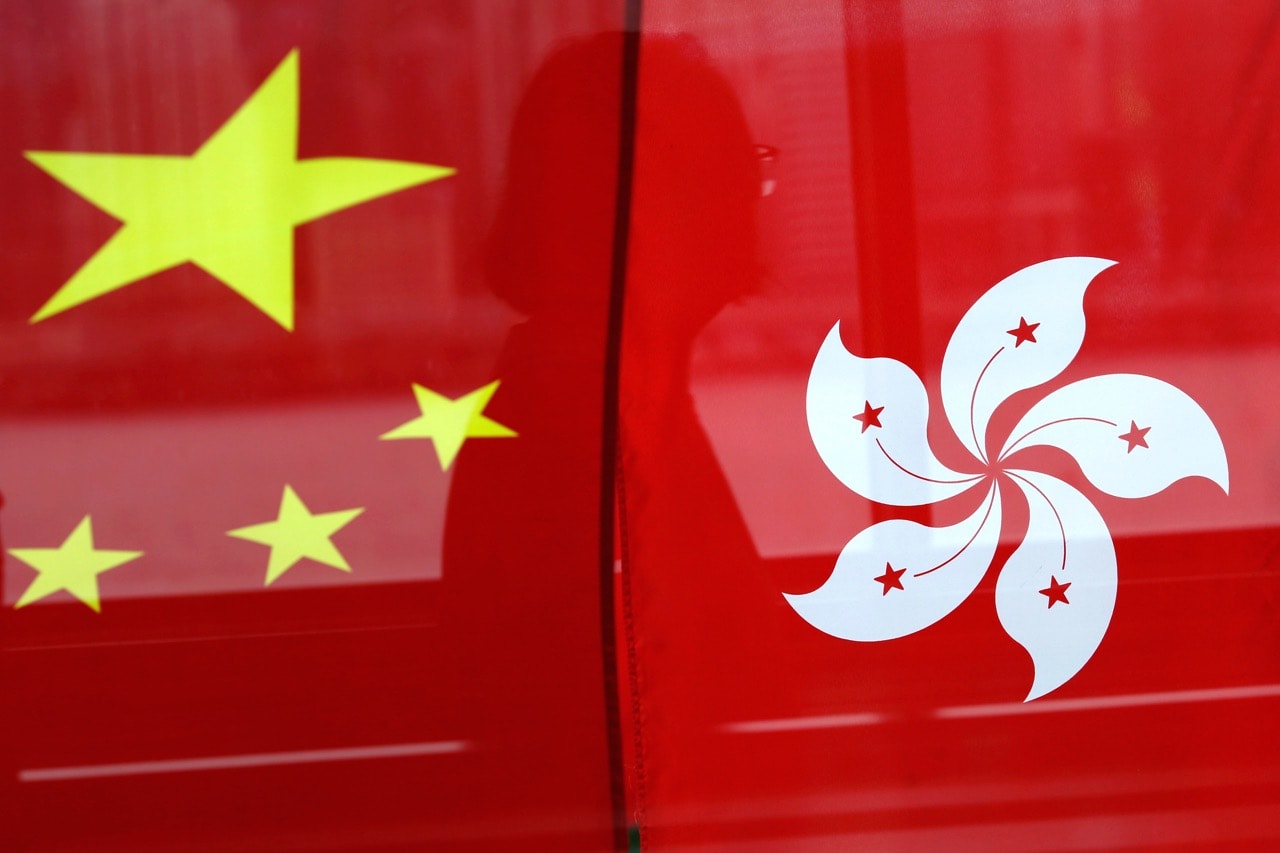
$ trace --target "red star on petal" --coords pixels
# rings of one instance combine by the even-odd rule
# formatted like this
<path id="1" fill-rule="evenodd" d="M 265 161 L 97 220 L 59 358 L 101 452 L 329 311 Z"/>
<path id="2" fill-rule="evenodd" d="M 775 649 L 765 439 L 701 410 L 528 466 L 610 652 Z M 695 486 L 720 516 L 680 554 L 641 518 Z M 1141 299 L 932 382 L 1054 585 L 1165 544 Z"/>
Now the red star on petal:
<path id="1" fill-rule="evenodd" d="M 1130 453 L 1137 447 L 1149 448 L 1145 438 L 1151 427 L 1138 428 L 1135 421 L 1131 421 L 1131 427 L 1128 433 L 1120 435 L 1119 438 L 1128 442 L 1128 447 L 1126 453 Z"/>
<path id="2" fill-rule="evenodd" d="M 1024 342 L 1037 343 L 1034 333 L 1041 323 L 1034 323 L 1028 324 L 1025 317 L 1020 317 L 1019 326 L 1015 329 L 1008 330 L 1007 333 L 1012 335 L 1016 338 L 1015 349 Z"/>
<path id="3" fill-rule="evenodd" d="M 884 406 L 877 407 L 873 408 L 869 401 L 864 401 L 864 411 L 860 414 L 855 414 L 852 418 L 862 423 L 861 433 L 865 433 L 869 427 L 875 427 L 880 428 L 882 425 L 879 420 L 879 414 L 884 410 Z"/>
<path id="4" fill-rule="evenodd" d="M 886 562 L 886 570 L 884 574 L 873 579 L 883 585 L 882 596 L 887 595 L 890 589 L 904 590 L 901 579 L 902 575 L 906 572 L 905 568 L 893 569 L 890 563 Z"/>
<path id="5" fill-rule="evenodd" d="M 1055 576 L 1051 576 L 1051 582 L 1049 587 L 1045 589 L 1039 590 L 1039 593 L 1048 597 L 1048 608 L 1052 608 L 1053 605 L 1059 601 L 1064 604 L 1070 603 L 1066 596 L 1066 590 L 1073 584 L 1070 582 L 1062 584 L 1057 581 Z"/>

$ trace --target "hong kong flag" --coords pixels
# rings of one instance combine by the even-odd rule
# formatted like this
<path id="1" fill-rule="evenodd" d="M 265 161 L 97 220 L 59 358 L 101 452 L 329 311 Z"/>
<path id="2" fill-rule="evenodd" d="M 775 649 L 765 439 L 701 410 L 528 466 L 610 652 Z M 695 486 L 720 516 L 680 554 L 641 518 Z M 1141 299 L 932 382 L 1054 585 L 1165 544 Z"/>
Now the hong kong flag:
<path id="1" fill-rule="evenodd" d="M 7 849 L 608 849 L 617 835 L 609 752 L 602 582 L 612 583 L 609 527 L 603 526 L 605 338 L 612 272 L 623 61 L 620 4 L 221 2 L 65 2 L 4 4 L 0 148 L 0 488 L 3 492 L 3 687 L 0 691 L 0 847 Z"/>
<path id="2" fill-rule="evenodd" d="M 640 56 L 634 196 L 622 355 L 619 503 L 630 800 L 644 850 L 1051 849 L 1081 847 L 1260 845 L 1280 834 L 1276 580 L 1276 457 L 1280 412 L 1270 391 L 1280 315 L 1280 162 L 1275 147 L 1280 65 L 1273 10 L 1258 3 L 1211 9 L 1191 4 L 1003 8 L 889 2 L 753 3 L 750 12 L 649 1 Z"/>

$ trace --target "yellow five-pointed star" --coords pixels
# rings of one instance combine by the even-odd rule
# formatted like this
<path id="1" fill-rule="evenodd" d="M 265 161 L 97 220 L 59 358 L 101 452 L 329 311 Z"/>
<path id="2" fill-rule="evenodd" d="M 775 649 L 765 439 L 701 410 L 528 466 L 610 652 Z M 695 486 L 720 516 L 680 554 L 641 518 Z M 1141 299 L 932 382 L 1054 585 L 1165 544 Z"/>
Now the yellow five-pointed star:
<path id="1" fill-rule="evenodd" d="M 103 550 L 94 548 L 90 515 L 86 515 L 59 548 L 12 548 L 8 553 L 37 570 L 38 574 L 16 603 L 15 610 L 60 590 L 66 590 L 96 612 L 101 610 L 97 579 L 99 574 L 142 556 L 140 551 Z"/>
<path id="2" fill-rule="evenodd" d="M 25 155 L 40 168 L 125 224 L 30 319 L 34 323 L 189 260 L 206 270 L 289 331 L 294 327 L 293 227 L 371 199 L 453 174 L 454 169 L 428 164 L 357 158 L 297 159 L 298 113 L 298 52 L 293 50 L 239 109 L 191 156 L 182 156 L 28 151 Z"/>
<path id="3" fill-rule="evenodd" d="M 383 440 L 406 439 L 432 439 L 442 470 L 447 470 L 468 437 L 515 437 L 517 432 L 485 416 L 483 410 L 498 388 L 499 381 L 495 381 L 456 399 L 451 399 L 415 383 L 412 387 L 421 412 L 420 416 L 380 436 Z"/>
<path id="4" fill-rule="evenodd" d="M 363 508 L 314 514 L 310 511 L 289 485 L 285 485 L 277 520 L 229 531 L 227 535 L 266 545 L 271 547 L 265 583 L 269 585 L 305 557 L 350 573 L 351 568 L 332 542 L 331 537 L 363 512 Z"/>

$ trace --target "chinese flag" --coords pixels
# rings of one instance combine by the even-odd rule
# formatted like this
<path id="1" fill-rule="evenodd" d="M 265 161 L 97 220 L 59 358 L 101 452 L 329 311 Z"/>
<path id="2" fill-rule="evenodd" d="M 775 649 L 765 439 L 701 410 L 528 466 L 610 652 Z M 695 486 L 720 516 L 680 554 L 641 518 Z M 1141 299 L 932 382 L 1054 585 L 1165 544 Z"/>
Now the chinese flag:
<path id="1" fill-rule="evenodd" d="M 0 62 L 0 170 L 6 195 L 0 209 L 0 491 L 4 491 L 0 770 L 4 849 L 609 849 L 617 834 L 607 731 L 602 559 L 612 535 L 601 523 L 605 346 L 616 199 L 622 55 L 620 3 L 587 1 L 550 9 L 521 3 L 77 2 L 7 2 L 0 14 L 7 47 Z"/>
<path id="2" fill-rule="evenodd" d="M 1261 845 L 1280 834 L 1280 746 L 1273 721 L 1279 705 L 1275 471 L 1280 412 L 1271 393 L 1280 309 L 1280 159 L 1274 141 L 1280 80 L 1273 10 L 1263 5 L 1119 4 L 1062 8 L 884 2 L 692 4 L 646 2 L 638 95 L 635 184 L 623 344 L 619 502 L 626 677 L 630 689 L 629 788 L 644 850 L 1052 849 L 1082 847 Z"/>

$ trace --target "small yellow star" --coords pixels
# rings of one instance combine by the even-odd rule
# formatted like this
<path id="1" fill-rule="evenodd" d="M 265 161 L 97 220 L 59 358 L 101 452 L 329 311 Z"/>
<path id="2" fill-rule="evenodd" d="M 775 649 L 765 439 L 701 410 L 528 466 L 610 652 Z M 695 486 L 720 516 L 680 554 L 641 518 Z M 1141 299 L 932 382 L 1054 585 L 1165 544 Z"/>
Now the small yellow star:
<path id="1" fill-rule="evenodd" d="M 265 583 L 269 585 L 295 564 L 305 558 L 348 572 L 352 570 L 330 538 L 365 510 L 361 508 L 315 514 L 310 511 L 289 485 L 285 485 L 277 520 L 232 530 L 226 534 L 271 547 Z"/>
<path id="2" fill-rule="evenodd" d="M 35 313 L 32 324 L 189 260 L 217 278 L 289 331 L 294 327 L 293 227 L 365 201 L 454 174 L 454 169 L 428 164 L 357 158 L 297 159 L 299 63 L 294 49 L 249 98 L 192 156 L 28 151 L 26 157 L 50 175 L 125 224 Z"/>
<path id="3" fill-rule="evenodd" d="M 39 573 L 15 604 L 17 609 L 61 590 L 66 590 L 96 612 L 101 611 L 97 577 L 101 573 L 138 558 L 144 552 L 94 549 L 90 515 L 86 515 L 59 548 L 9 548 L 10 554 L 35 569 Z"/>
<path id="4" fill-rule="evenodd" d="M 415 383 L 412 387 L 421 412 L 420 416 L 380 436 L 381 440 L 410 439 L 432 439 L 442 470 L 449 468 L 467 438 L 496 437 L 516 437 L 517 432 L 485 416 L 483 411 L 499 386 L 499 381 L 495 381 L 456 399 L 451 399 Z"/>

